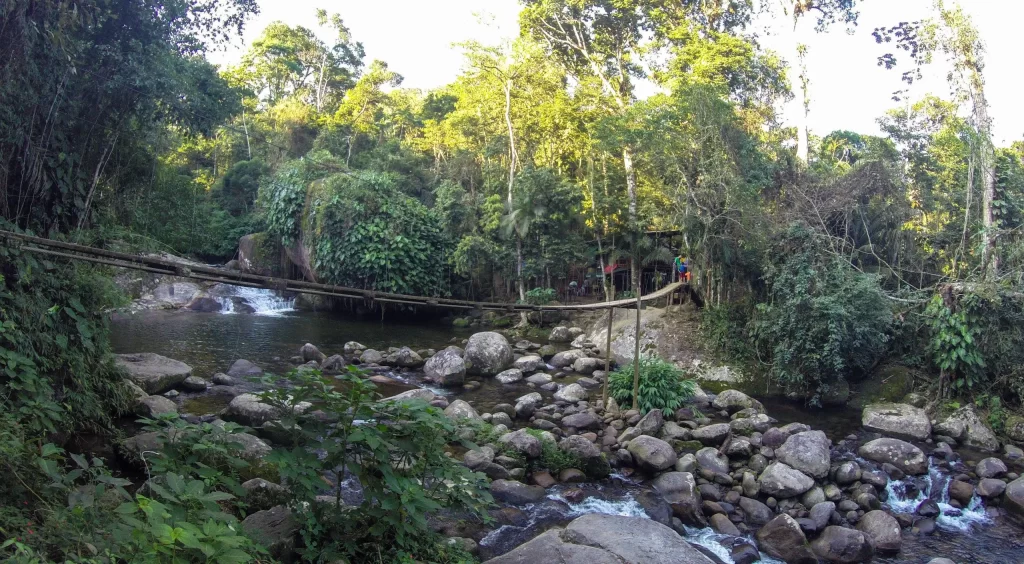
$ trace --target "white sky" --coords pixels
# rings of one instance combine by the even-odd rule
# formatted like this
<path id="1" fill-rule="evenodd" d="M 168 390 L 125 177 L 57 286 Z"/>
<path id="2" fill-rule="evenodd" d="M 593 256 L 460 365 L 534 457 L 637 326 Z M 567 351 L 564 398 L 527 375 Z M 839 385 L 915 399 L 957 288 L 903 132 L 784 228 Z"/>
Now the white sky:
<path id="1" fill-rule="evenodd" d="M 259 0 L 262 14 L 248 25 L 244 40 L 251 43 L 269 23 L 276 20 L 317 29 L 314 12 L 318 7 L 340 14 L 356 39 L 364 44 L 368 61 L 380 58 L 405 77 L 404 87 L 429 89 L 452 82 L 462 68 L 462 53 L 451 44 L 472 39 L 491 45 L 518 34 L 518 0 Z M 859 25 L 851 36 L 838 26 L 823 34 L 807 34 L 811 100 L 810 127 L 814 134 L 823 135 L 840 128 L 866 133 L 878 133 L 876 119 L 898 103 L 891 101 L 892 91 L 903 88 L 897 69 L 888 71 L 876 65 L 876 56 L 883 51 L 870 36 L 874 28 L 930 16 L 931 0 L 861 0 Z M 1024 138 L 1024 111 L 1018 110 L 1018 98 L 1024 84 L 1019 56 L 1019 23 L 1024 20 L 1024 0 L 963 0 L 963 4 L 980 31 L 987 48 L 985 75 L 996 143 L 1002 145 Z M 911 100 L 916 100 L 929 91 L 946 98 L 950 95 L 942 65 L 934 65 L 926 70 L 926 80 L 912 89 Z M 243 49 L 241 41 L 224 52 L 210 54 L 215 63 L 230 64 L 238 60 Z M 782 35 L 761 36 L 763 46 L 788 54 Z M 785 116 L 795 115 L 796 101 L 785 109 Z M 764 28 L 772 22 L 762 21 L 757 27 Z"/>

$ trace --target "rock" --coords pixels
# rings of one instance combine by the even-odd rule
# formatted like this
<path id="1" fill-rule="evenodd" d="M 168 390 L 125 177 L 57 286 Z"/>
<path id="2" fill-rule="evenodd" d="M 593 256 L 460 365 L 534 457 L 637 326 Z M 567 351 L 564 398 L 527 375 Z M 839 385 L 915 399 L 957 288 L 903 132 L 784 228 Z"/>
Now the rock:
<path id="1" fill-rule="evenodd" d="M 517 431 L 508 433 L 498 439 L 499 443 L 508 445 L 515 450 L 529 458 L 536 458 L 540 456 L 542 448 L 541 440 L 536 437 L 527 433 L 526 430 L 521 429 Z"/>
<path id="2" fill-rule="evenodd" d="M 849 461 L 841 464 L 837 469 L 835 475 L 835 480 L 838 485 L 842 486 L 851 484 L 861 479 L 862 473 L 860 466 L 855 462 Z"/>
<path id="3" fill-rule="evenodd" d="M 156 418 L 162 415 L 169 414 L 177 414 L 178 410 L 176 404 L 171 400 L 161 396 L 148 396 L 140 401 L 136 406 L 135 411 L 140 417 L 151 418 Z"/>
<path id="4" fill-rule="evenodd" d="M 517 417 L 527 418 L 533 414 L 537 406 L 543 402 L 543 398 L 537 391 L 518 398 L 514 410 Z"/>
<path id="5" fill-rule="evenodd" d="M 754 409 L 758 412 L 763 413 L 764 409 L 763 404 L 740 391 L 730 389 L 724 391 L 717 395 L 712 403 L 713 407 L 718 410 L 725 410 L 732 413 L 745 409 Z"/>
<path id="6" fill-rule="evenodd" d="M 502 412 L 497 412 L 492 414 L 491 423 L 493 426 L 503 425 L 507 428 L 512 426 L 513 424 L 512 418 L 506 413 Z"/>
<path id="7" fill-rule="evenodd" d="M 760 492 L 760 487 L 753 472 L 744 472 L 741 482 L 742 494 L 747 497 L 756 498 Z"/>
<path id="8" fill-rule="evenodd" d="M 321 368 L 324 372 L 333 373 L 341 372 L 345 368 L 346 364 L 344 357 L 341 355 L 336 354 L 326 358 L 321 364 Z"/>
<path id="9" fill-rule="evenodd" d="M 511 347 L 505 337 L 499 333 L 493 332 L 481 332 L 473 335 L 469 338 L 465 350 L 465 358 L 470 364 L 468 373 L 488 376 L 493 376 L 510 367 L 513 361 L 513 355 Z"/>
<path id="10" fill-rule="evenodd" d="M 302 359 L 303 362 L 315 361 L 319 364 L 326 359 L 326 355 L 319 350 L 316 346 L 310 343 L 306 343 L 300 348 L 299 355 Z"/>
<path id="11" fill-rule="evenodd" d="M 214 385 L 231 386 L 235 384 L 235 380 L 230 376 L 226 374 L 222 373 L 215 373 L 211 379 Z"/>
<path id="12" fill-rule="evenodd" d="M 676 423 L 671 421 L 668 421 L 663 424 L 659 432 L 657 433 L 659 438 L 668 441 L 675 439 L 680 440 L 689 440 L 691 431 L 688 427 L 683 427 Z M 660 412 L 660 410 L 655 410 L 656 412 Z M 645 434 L 654 434 L 650 433 L 642 433 Z"/>
<path id="13" fill-rule="evenodd" d="M 747 497 L 741 497 L 739 501 L 739 506 L 746 515 L 748 523 L 755 526 L 761 526 L 766 524 L 772 519 L 774 514 L 768 506 L 755 499 Z"/>
<path id="14" fill-rule="evenodd" d="M 702 496 L 691 473 L 685 472 L 666 472 L 653 481 L 652 485 L 664 498 L 671 508 L 673 515 L 682 521 L 685 525 L 703 528 L 708 525 L 702 510 Z"/>
<path id="15" fill-rule="evenodd" d="M 537 372 L 546 369 L 546 364 L 540 356 L 536 355 L 527 355 L 515 360 L 513 364 L 514 368 L 519 370 L 521 374 Z"/>
<path id="16" fill-rule="evenodd" d="M 209 385 L 205 379 L 195 376 L 189 376 L 183 380 L 181 386 L 185 391 L 196 392 L 205 391 Z"/>
<path id="17" fill-rule="evenodd" d="M 624 563 L 662 564 L 712 564 L 711 560 L 687 542 L 684 538 L 667 526 L 646 518 L 599 514 L 588 514 L 577 518 L 568 525 L 562 534 L 562 538 L 567 542 L 599 548 L 615 555 Z M 533 562 L 558 562 L 550 556 Z M 583 560 L 572 560 L 581 564 L 591 562 Z M 644 542 L 636 542 L 641 538 Z"/>
<path id="18" fill-rule="evenodd" d="M 632 456 L 637 466 L 643 470 L 654 473 L 665 470 L 675 465 L 677 457 L 671 446 L 664 441 L 648 435 L 642 435 L 630 441 L 627 450 Z"/>
<path id="19" fill-rule="evenodd" d="M 553 396 L 555 400 L 568 402 L 569 403 L 575 403 L 581 401 L 586 400 L 588 396 L 588 392 L 583 387 L 576 383 L 572 383 L 559 389 Z"/>
<path id="20" fill-rule="evenodd" d="M 545 488 L 549 488 L 557 484 L 557 481 L 552 477 L 548 471 L 537 471 L 532 474 L 531 478 L 535 485 Z"/>
<path id="21" fill-rule="evenodd" d="M 729 424 L 724 423 L 720 423 L 697 428 L 691 432 L 691 437 L 708 446 L 719 446 L 729 434 L 730 430 Z"/>
<path id="22" fill-rule="evenodd" d="M 761 474 L 759 478 L 760 491 L 764 494 L 783 499 L 799 496 L 814 487 L 814 480 L 801 472 L 781 462 L 772 462 Z"/>
<path id="23" fill-rule="evenodd" d="M 943 421 L 936 425 L 936 433 L 947 435 L 955 439 L 963 445 L 990 452 L 998 451 L 1000 444 L 997 438 L 990 428 L 980 418 L 972 406 L 965 406 L 956 411 Z"/>
<path id="24" fill-rule="evenodd" d="M 516 505 L 524 505 L 540 501 L 546 497 L 546 493 L 545 489 L 539 486 L 530 486 L 517 481 L 499 479 L 491 482 L 490 489 L 492 495 L 495 500 Z"/>
<path id="25" fill-rule="evenodd" d="M 554 368 L 562 369 L 572 366 L 577 360 L 588 357 L 585 351 L 575 349 L 570 350 L 557 353 L 551 358 L 550 363 Z"/>
<path id="26" fill-rule="evenodd" d="M 587 478 L 586 474 L 580 470 L 573 468 L 568 468 L 562 470 L 559 474 L 558 482 L 565 483 L 578 483 L 585 482 Z"/>
<path id="27" fill-rule="evenodd" d="M 463 457 L 463 462 L 465 466 L 471 469 L 475 469 L 486 463 L 492 462 L 495 456 L 495 451 L 490 447 L 484 446 L 477 449 L 467 451 Z"/>
<path id="28" fill-rule="evenodd" d="M 856 528 L 869 536 L 873 541 L 876 551 L 880 553 L 895 553 L 900 551 L 902 544 L 901 529 L 896 519 L 884 511 L 880 510 L 874 510 L 866 513 L 858 520 Z"/>
<path id="29" fill-rule="evenodd" d="M 851 564 L 870 561 L 874 553 L 874 548 L 871 540 L 862 531 L 836 526 L 828 526 L 815 541 L 811 543 L 812 551 L 822 559 L 828 562 Z"/>
<path id="30" fill-rule="evenodd" d="M 450 403 L 444 410 L 444 414 L 451 419 L 462 419 L 479 420 L 480 416 L 475 409 L 468 402 L 458 399 Z"/>
<path id="31" fill-rule="evenodd" d="M 574 371 L 581 374 L 591 374 L 602 366 L 603 362 L 600 358 L 580 358 L 575 361 L 572 366 Z"/>
<path id="32" fill-rule="evenodd" d="M 295 545 L 296 535 L 301 527 L 300 523 L 294 518 L 290 510 L 284 506 L 277 506 L 268 510 L 258 511 L 251 514 L 242 521 L 241 525 L 246 535 L 250 537 L 268 550 L 271 556 L 283 560 L 290 561 Z"/>
<path id="33" fill-rule="evenodd" d="M 958 564 L 950 559 L 942 557 L 938 558 L 934 558 L 928 561 L 927 564 Z"/>
<path id="34" fill-rule="evenodd" d="M 367 347 L 358 342 L 352 341 L 348 341 L 343 346 L 343 350 L 344 354 L 351 355 L 358 353 L 367 349 Z"/>
<path id="35" fill-rule="evenodd" d="M 556 348 L 549 344 L 548 345 L 544 345 L 539 349 L 537 350 L 537 354 L 544 359 L 549 359 L 553 357 L 557 352 Z"/>
<path id="36" fill-rule="evenodd" d="M 595 390 L 601 387 L 601 383 L 593 378 L 581 377 L 575 382 L 580 385 L 585 389 L 588 390 Z"/>
<path id="37" fill-rule="evenodd" d="M 987 478 L 979 481 L 979 483 L 975 489 L 976 493 L 981 497 L 987 499 L 997 497 L 1003 494 L 1006 488 L 1006 483 L 1002 480 L 991 478 Z"/>
<path id="38" fill-rule="evenodd" d="M 766 414 L 758 414 L 752 417 L 734 419 L 729 424 L 732 431 L 737 434 L 745 435 L 749 435 L 754 432 L 765 433 L 769 428 L 774 420 Z"/>
<path id="39" fill-rule="evenodd" d="M 542 386 L 552 382 L 553 378 L 550 374 L 542 373 L 536 373 L 526 378 L 526 382 L 537 386 Z"/>
<path id="40" fill-rule="evenodd" d="M 710 471 L 715 474 L 727 474 L 729 471 L 729 463 L 728 458 L 716 449 L 711 447 L 700 449 L 695 455 L 698 468 Z"/>
<path id="41" fill-rule="evenodd" d="M 835 503 L 828 501 L 815 504 L 811 508 L 809 514 L 810 518 L 814 521 L 817 530 L 822 530 L 827 526 L 836 507 Z"/>
<path id="42" fill-rule="evenodd" d="M 600 428 L 602 424 L 602 420 L 592 411 L 587 411 L 563 417 L 560 423 L 563 427 L 570 428 L 574 428 L 580 430 L 585 430 L 589 429 L 596 430 Z"/>
<path id="43" fill-rule="evenodd" d="M 976 465 L 975 471 L 979 478 L 995 478 L 1003 475 L 1007 473 L 1008 469 L 1005 463 L 998 458 L 990 457 L 982 460 Z"/>
<path id="44" fill-rule="evenodd" d="M 446 349 L 439 352 L 427 360 L 424 366 L 424 372 L 425 376 L 442 386 L 458 386 L 464 384 L 466 372 L 465 362 L 461 356 L 451 349 Z M 519 373 L 520 380 L 523 375 Z"/>
<path id="45" fill-rule="evenodd" d="M 506 384 L 511 384 L 519 382 L 523 380 L 523 372 L 517 368 L 513 368 L 501 372 L 494 377 L 499 383 Z"/>
<path id="46" fill-rule="evenodd" d="M 229 443 L 235 443 L 240 449 L 237 455 L 246 460 L 257 460 L 262 458 L 272 452 L 272 447 L 260 438 L 248 433 L 231 433 L 225 435 L 224 440 Z"/>
<path id="47" fill-rule="evenodd" d="M 420 400 L 428 403 L 434 400 L 437 396 L 430 390 L 423 388 L 417 388 L 400 393 L 396 395 L 385 398 L 380 401 L 397 401 Z"/>
<path id="48" fill-rule="evenodd" d="M 974 487 L 969 483 L 958 480 L 953 480 L 949 482 L 948 491 L 949 498 L 958 502 L 965 507 L 969 504 L 974 494 Z"/>
<path id="49" fill-rule="evenodd" d="M 664 416 L 661 410 L 656 409 L 647 413 L 634 426 L 637 436 L 642 435 L 656 436 L 664 424 Z"/>
<path id="50" fill-rule="evenodd" d="M 823 489 L 819 486 L 815 486 L 802 495 L 800 501 L 804 506 L 809 508 L 826 501 L 826 497 Z M 819 528 L 816 530 L 820 530 L 820 526 Z"/>
<path id="51" fill-rule="evenodd" d="M 273 483 L 261 478 L 253 478 L 241 484 L 241 486 L 245 491 L 245 500 L 248 510 L 263 510 L 271 508 L 287 501 L 288 490 L 279 484 Z"/>
<path id="52" fill-rule="evenodd" d="M 569 343 L 573 338 L 570 334 L 568 328 L 563 326 L 556 326 L 551 331 L 548 340 L 553 343 Z"/>
<path id="53" fill-rule="evenodd" d="M 152 353 L 115 354 L 116 365 L 127 371 L 129 378 L 142 388 L 147 393 L 153 395 L 162 393 L 182 383 L 192 372 L 192 368 L 185 363 Z"/>
<path id="54" fill-rule="evenodd" d="M 817 558 L 807 542 L 806 537 L 797 522 L 787 514 L 780 514 L 765 525 L 757 532 L 756 536 L 762 551 L 789 564 L 817 564 Z"/>
<path id="55" fill-rule="evenodd" d="M 741 536 L 739 529 L 732 523 L 726 515 L 720 513 L 716 513 L 709 518 L 710 525 L 717 533 L 737 537 Z"/>
<path id="56" fill-rule="evenodd" d="M 380 364 L 384 361 L 384 357 L 379 351 L 372 349 L 367 349 L 361 353 L 359 360 L 361 364 Z"/>
<path id="57" fill-rule="evenodd" d="M 915 475 L 925 474 L 928 468 L 927 459 L 923 452 L 917 447 L 900 439 L 890 438 L 881 438 L 869 442 L 859 448 L 858 452 L 861 457 L 875 462 L 891 464 L 908 474 Z"/>
<path id="58" fill-rule="evenodd" d="M 403 368 L 414 368 L 423 366 L 424 362 L 422 356 L 408 347 L 403 347 L 386 356 L 381 364 Z"/>
<path id="59" fill-rule="evenodd" d="M 827 476 L 830 469 L 831 462 L 830 453 L 831 442 L 822 431 L 807 431 L 791 435 L 782 446 L 774 450 L 777 460 L 809 476 L 816 478 L 823 478 Z"/>
<path id="60" fill-rule="evenodd" d="M 1004 492 L 1003 508 L 1007 510 L 1012 517 L 1024 522 L 1024 477 L 1020 477 L 1006 485 Z"/>
<path id="61" fill-rule="evenodd" d="M 281 418 L 283 414 L 277 407 L 261 402 L 259 396 L 252 394 L 242 394 L 232 399 L 224 414 L 224 418 L 251 427 L 258 427 L 267 422 Z M 307 402 L 303 402 L 294 407 L 298 413 L 302 413 L 312 405 Z"/>
<path id="62" fill-rule="evenodd" d="M 925 440 L 931 436 L 932 428 L 927 414 L 924 410 L 907 404 L 893 403 L 881 403 L 867 405 L 862 412 L 862 425 L 865 430 L 908 440 Z"/>
<path id="63" fill-rule="evenodd" d="M 746 437 L 740 436 L 733 436 L 723 447 L 724 453 L 730 458 L 737 459 L 735 458 L 747 459 L 754 450 L 750 440 Z"/>
<path id="64" fill-rule="evenodd" d="M 561 535 L 561 530 L 556 528 L 545 532 L 505 554 L 485 561 L 485 564 L 531 564 L 543 562 L 585 563 L 590 564 L 621 564 L 622 560 L 612 553 L 599 548 L 563 542 Z"/>
<path id="65" fill-rule="evenodd" d="M 596 348 L 596 345 L 589 340 L 585 335 L 581 334 L 576 336 L 570 344 L 570 348 L 585 349 L 589 349 Z"/>

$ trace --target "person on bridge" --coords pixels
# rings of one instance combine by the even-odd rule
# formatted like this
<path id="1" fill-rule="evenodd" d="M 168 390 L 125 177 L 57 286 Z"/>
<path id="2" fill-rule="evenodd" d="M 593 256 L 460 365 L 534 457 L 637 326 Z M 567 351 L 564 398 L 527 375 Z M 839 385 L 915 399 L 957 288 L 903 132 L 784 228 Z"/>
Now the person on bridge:
<path id="1" fill-rule="evenodd" d="M 689 284 L 691 277 L 687 258 L 681 255 L 675 258 L 674 262 L 679 276 L 678 281 Z"/>

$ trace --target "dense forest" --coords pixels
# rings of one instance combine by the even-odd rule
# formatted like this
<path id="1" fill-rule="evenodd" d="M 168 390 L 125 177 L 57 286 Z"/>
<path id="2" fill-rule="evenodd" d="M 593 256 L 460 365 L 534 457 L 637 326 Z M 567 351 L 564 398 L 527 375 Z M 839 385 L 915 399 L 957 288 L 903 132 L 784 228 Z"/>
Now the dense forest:
<path id="1" fill-rule="evenodd" d="M 499 44 L 461 43 L 465 68 L 453 83 L 430 91 L 403 88 L 401 70 L 368 58 L 340 14 L 318 11 L 319 30 L 273 22 L 250 44 L 237 64 L 219 69 L 204 54 L 237 36 L 258 9 L 255 0 L 164 0 L 45 2 L 10 0 L 0 10 L 0 227 L 102 247 L 178 254 L 217 264 L 243 258 L 243 269 L 368 289 L 418 295 L 521 301 L 563 292 L 569 280 L 585 280 L 611 299 L 658 283 L 648 268 L 687 255 L 704 301 L 700 338 L 724 359 L 750 367 L 812 405 L 821 405 L 888 360 L 931 375 L 921 386 L 934 405 L 956 402 L 978 404 L 998 431 L 1024 395 L 1024 141 L 996 147 L 986 101 L 983 39 L 961 8 L 940 2 L 917 22 L 874 31 L 878 41 L 847 57 L 871 57 L 910 83 L 938 60 L 951 66 L 948 95 L 902 100 L 878 120 L 883 136 L 838 130 L 822 136 L 780 121 L 781 103 L 813 96 L 813 74 L 802 64 L 805 45 L 779 55 L 760 46 L 751 22 L 768 10 L 821 32 L 858 23 L 855 0 L 780 3 L 631 0 L 523 0 L 519 36 Z M 117 299 L 107 275 L 91 267 L 59 265 L 0 246 L 0 465 L 19 480 L 0 484 L 0 529 L 31 530 L 32 513 L 20 513 L 13 500 L 36 506 L 38 489 L 59 478 L 54 462 L 37 467 L 41 437 L 102 430 L 129 402 L 110 359 L 102 312 Z M 71 523 L 81 531 L 88 511 L 63 513 L 48 534 Z M 227 532 L 206 532 L 221 551 L 237 551 Z M 82 542 L 61 558 L 91 558 Z M 601 274 L 616 264 L 630 274 L 617 280 Z M 641 99 L 637 85 L 650 83 L 658 92 Z M 94 463 L 81 459 L 81 472 L 97 472 Z"/>

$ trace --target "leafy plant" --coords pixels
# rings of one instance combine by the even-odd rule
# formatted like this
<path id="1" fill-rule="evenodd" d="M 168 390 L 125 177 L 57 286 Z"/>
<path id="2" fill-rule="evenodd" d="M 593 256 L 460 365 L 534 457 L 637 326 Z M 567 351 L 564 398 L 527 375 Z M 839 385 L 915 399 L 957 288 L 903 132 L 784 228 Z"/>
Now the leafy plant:
<path id="1" fill-rule="evenodd" d="M 556 291 L 552 288 L 535 288 L 526 292 L 526 303 L 537 305 L 543 305 L 551 303 L 556 300 Z"/>
<path id="2" fill-rule="evenodd" d="M 943 381 L 949 378 L 952 391 L 959 392 L 969 390 L 979 384 L 985 364 L 979 348 L 980 328 L 978 324 L 979 319 L 973 309 L 978 297 L 970 295 L 961 300 L 960 307 L 954 312 L 946 304 L 942 296 L 937 294 L 931 299 L 925 312 L 932 332 L 930 347 L 934 364 L 940 369 Z"/>
<path id="3" fill-rule="evenodd" d="M 668 414 L 681 407 L 686 400 L 692 397 L 695 391 L 695 383 L 685 378 L 684 372 L 674 364 L 653 356 L 643 356 L 640 360 L 639 396 L 637 404 L 642 414 L 659 408 Z M 632 364 L 621 367 L 609 376 L 609 393 L 620 405 L 628 406 L 633 404 L 633 390 L 634 372 Z"/>

